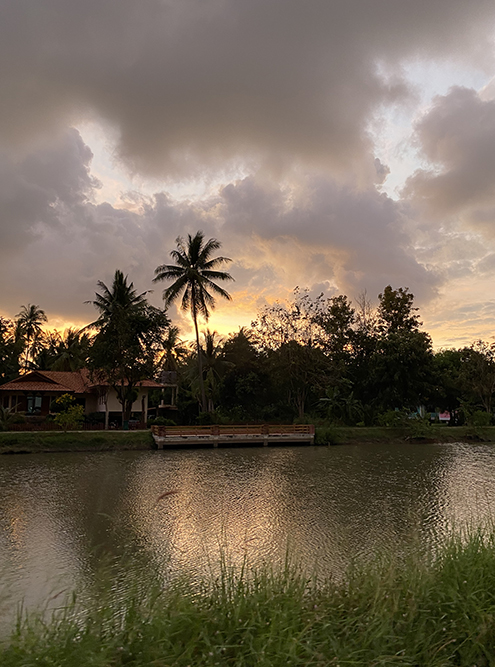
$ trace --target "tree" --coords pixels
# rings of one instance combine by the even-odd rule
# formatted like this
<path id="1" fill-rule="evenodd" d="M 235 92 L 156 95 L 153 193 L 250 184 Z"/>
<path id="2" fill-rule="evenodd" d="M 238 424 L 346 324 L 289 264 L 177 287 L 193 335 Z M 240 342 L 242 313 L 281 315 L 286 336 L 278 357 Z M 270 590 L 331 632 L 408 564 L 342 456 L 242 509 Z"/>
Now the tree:
<path id="1" fill-rule="evenodd" d="M 93 342 L 90 354 L 90 365 L 94 373 L 103 377 L 115 390 L 122 407 L 122 420 L 124 428 L 129 418 L 136 395 L 136 387 L 139 381 L 152 376 L 165 330 L 169 323 L 164 311 L 150 305 L 145 297 L 147 292 L 138 294 L 128 279 L 121 271 L 117 270 L 111 288 L 107 287 L 103 282 L 97 281 L 102 293 L 96 293 L 95 301 L 88 301 L 100 312 L 98 320 L 87 326 L 98 330 Z"/>
<path id="2" fill-rule="evenodd" d="M 41 338 L 43 333 L 41 325 L 48 320 L 44 311 L 37 305 L 28 304 L 28 306 L 21 306 L 21 311 L 16 316 L 21 331 L 26 340 L 26 344 L 24 360 L 24 371 L 27 371 L 36 353 L 36 347 Z"/>
<path id="3" fill-rule="evenodd" d="M 456 424 L 459 416 L 459 410 L 463 396 L 463 362 L 465 358 L 463 350 L 451 349 L 446 349 L 438 351 L 434 356 L 433 362 L 435 377 L 436 390 L 434 395 L 435 407 L 439 407 L 443 411 L 448 411 L 450 415 L 450 424 Z"/>
<path id="4" fill-rule="evenodd" d="M 264 306 L 257 315 L 257 319 L 251 323 L 251 334 L 253 342 L 263 351 L 276 350 L 292 341 L 304 346 L 310 346 L 321 345 L 322 337 L 325 335 L 320 325 L 325 305 L 323 293 L 313 300 L 306 289 L 302 291 L 297 287 L 293 290 L 294 300 L 282 302 L 278 301 L 270 305 Z"/>
<path id="5" fill-rule="evenodd" d="M 428 401 L 434 389 L 434 378 L 433 355 L 431 338 L 426 332 L 406 330 L 393 331 L 379 339 L 376 350 L 370 361 L 369 372 L 371 388 L 375 398 L 375 403 L 383 410 L 392 410 L 396 408 L 405 408 L 413 411 L 419 406 Z"/>
<path id="6" fill-rule="evenodd" d="M 215 401 L 218 396 L 220 383 L 228 367 L 232 365 L 230 362 L 226 361 L 222 353 L 222 348 L 223 340 L 216 331 L 211 332 L 208 328 L 203 334 L 204 340 L 204 346 L 201 351 L 204 356 L 204 370 L 205 392 L 207 400 L 208 412 L 213 412 L 215 408 Z"/>
<path id="7" fill-rule="evenodd" d="M 488 343 L 479 339 L 469 347 L 461 350 L 461 373 L 460 377 L 463 389 L 464 398 L 469 402 L 475 405 L 480 405 L 488 413 L 492 413 L 493 398 L 495 391 L 495 343 Z"/>
<path id="8" fill-rule="evenodd" d="M 87 332 L 81 332 L 69 327 L 63 334 L 55 330 L 45 336 L 45 344 L 38 352 L 34 360 L 34 365 L 41 370 L 68 371 L 76 371 L 87 366 L 90 343 L 90 337 Z"/>
<path id="9" fill-rule="evenodd" d="M 180 237 L 176 239 L 176 249 L 172 250 L 170 254 L 175 261 L 175 265 L 164 264 L 157 267 L 153 281 L 174 281 L 163 293 L 165 307 L 169 306 L 182 295 L 181 304 L 182 310 L 189 310 L 194 323 L 201 395 L 201 407 L 203 412 L 207 412 L 207 405 L 203 374 L 203 362 L 200 345 L 198 325 L 198 317 L 202 316 L 207 322 L 211 311 L 215 305 L 214 295 L 230 300 L 230 294 L 213 281 L 225 281 L 234 280 L 229 273 L 217 270 L 221 266 L 232 261 L 226 257 L 221 257 L 212 258 L 212 254 L 221 247 L 221 243 L 215 239 L 205 240 L 203 232 L 199 230 L 194 237 L 188 235 L 187 241 Z"/>
<path id="10" fill-rule="evenodd" d="M 62 427 L 65 431 L 81 427 L 84 420 L 84 409 L 82 405 L 77 405 L 74 397 L 70 394 L 66 393 L 55 399 L 55 404 L 59 410 L 56 415 L 54 420 L 56 424 Z"/>
<path id="11" fill-rule="evenodd" d="M 408 287 L 394 290 L 389 284 L 379 296 L 378 319 L 379 317 L 379 329 L 385 332 L 392 332 L 400 330 L 404 330 L 413 331 L 418 330 L 421 323 L 417 314 L 418 308 L 413 307 L 414 294 L 409 293 Z"/>
<path id="12" fill-rule="evenodd" d="M 166 334 L 163 338 L 161 345 L 162 345 L 162 351 L 159 363 L 160 370 L 166 371 L 177 372 L 179 367 L 179 362 L 184 359 L 187 353 L 187 350 L 179 336 L 179 328 L 175 326 L 170 326 L 167 330 Z"/>
<path id="13" fill-rule="evenodd" d="M 414 295 L 409 292 L 407 287 L 394 290 L 389 284 L 379 296 L 378 319 L 378 336 L 376 342 L 376 348 L 369 360 L 367 372 L 370 395 L 374 395 L 374 403 L 384 410 L 400 408 L 414 409 L 427 400 L 432 392 L 434 383 L 432 342 L 428 334 L 419 330 L 419 316 L 415 313 L 418 309 L 413 306 Z"/>
<path id="14" fill-rule="evenodd" d="M 230 335 L 223 345 L 222 355 L 227 364 L 220 388 L 221 396 L 220 400 L 222 407 L 234 421 L 257 421 L 264 420 L 270 411 L 273 397 L 273 376 L 267 367 L 267 356 L 257 348 L 253 341 L 251 332 L 242 327 L 237 333 Z"/>
<path id="15" fill-rule="evenodd" d="M 24 339 L 20 327 L 16 322 L 0 317 L 0 385 L 18 376 L 20 367 L 21 359 L 25 346 Z"/>
<path id="16" fill-rule="evenodd" d="M 329 359 L 320 348 L 302 344 L 294 340 L 280 346 L 278 350 L 270 351 L 268 355 L 269 368 L 274 379 L 274 383 L 281 395 L 285 397 L 286 404 L 294 409 L 299 419 L 303 419 L 310 399 L 316 400 L 323 395 L 331 371 Z"/>

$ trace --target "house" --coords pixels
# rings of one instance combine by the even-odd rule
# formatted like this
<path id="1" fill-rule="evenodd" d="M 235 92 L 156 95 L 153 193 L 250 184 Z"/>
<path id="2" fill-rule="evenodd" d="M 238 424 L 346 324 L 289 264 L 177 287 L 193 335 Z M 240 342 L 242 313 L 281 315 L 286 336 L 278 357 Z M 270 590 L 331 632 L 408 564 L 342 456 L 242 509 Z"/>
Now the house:
<path id="1" fill-rule="evenodd" d="M 22 375 L 0 386 L 0 403 L 5 408 L 28 415 L 49 415 L 51 402 L 62 394 L 70 394 L 75 397 L 77 403 L 83 406 L 85 414 L 101 412 L 107 414 L 106 421 L 115 419 L 119 420 L 121 415 L 121 405 L 117 397 L 116 391 L 103 379 L 92 376 L 86 368 L 75 372 L 55 371 L 32 371 Z M 138 394 L 132 406 L 132 413 L 138 413 L 141 420 L 146 422 L 148 411 L 148 394 L 151 389 L 162 389 L 163 385 L 151 380 L 143 380 L 138 383 L 136 387 Z"/>

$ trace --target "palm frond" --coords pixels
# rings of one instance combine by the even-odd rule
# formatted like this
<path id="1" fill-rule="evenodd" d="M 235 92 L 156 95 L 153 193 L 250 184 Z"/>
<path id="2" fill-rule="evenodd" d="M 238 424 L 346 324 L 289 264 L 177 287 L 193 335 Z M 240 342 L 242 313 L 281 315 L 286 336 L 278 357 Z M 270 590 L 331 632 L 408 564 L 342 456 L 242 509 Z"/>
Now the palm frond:
<path id="1" fill-rule="evenodd" d="M 205 270 L 207 271 L 202 271 L 202 275 L 209 280 L 233 281 L 234 279 L 230 274 L 226 272 Z"/>

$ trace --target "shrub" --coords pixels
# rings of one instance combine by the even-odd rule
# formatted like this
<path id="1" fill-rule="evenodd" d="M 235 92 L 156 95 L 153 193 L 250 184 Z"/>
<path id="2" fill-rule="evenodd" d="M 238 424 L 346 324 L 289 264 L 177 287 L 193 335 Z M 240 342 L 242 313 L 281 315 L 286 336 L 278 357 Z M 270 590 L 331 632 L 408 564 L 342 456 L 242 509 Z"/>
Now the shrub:
<path id="1" fill-rule="evenodd" d="M 13 414 L 10 420 L 10 423 L 15 424 L 25 424 L 27 420 L 26 419 L 24 414 L 22 413 L 16 412 L 18 413 L 13 413 Z"/>
<path id="2" fill-rule="evenodd" d="M 175 426 L 177 425 L 175 421 L 171 419 L 166 418 L 159 416 L 160 417 L 152 418 L 148 419 L 147 424 L 148 427 L 155 425 L 171 426 Z"/>
<path id="3" fill-rule="evenodd" d="M 103 412 L 91 412 L 93 413 L 86 414 L 84 418 L 84 421 L 90 424 L 103 424 L 105 421 L 105 413 Z"/>
<path id="4" fill-rule="evenodd" d="M 377 416 L 377 421 L 379 426 L 392 427 L 407 426 L 410 420 L 409 417 L 409 412 L 404 410 L 389 410 Z"/>
<path id="5" fill-rule="evenodd" d="M 492 415 L 486 411 L 477 410 L 469 416 L 469 424 L 476 427 L 486 427 L 491 425 L 492 419 Z"/>
<path id="6" fill-rule="evenodd" d="M 334 429 L 330 427 L 326 427 L 316 427 L 315 432 L 315 436 L 314 443 L 317 445 L 330 445 L 336 443 L 336 439 Z"/>
<path id="7" fill-rule="evenodd" d="M 84 420 L 84 410 L 82 406 L 78 405 L 72 405 L 65 410 L 57 414 L 54 420 L 57 425 L 61 426 L 64 430 L 75 429 L 81 426 Z"/>

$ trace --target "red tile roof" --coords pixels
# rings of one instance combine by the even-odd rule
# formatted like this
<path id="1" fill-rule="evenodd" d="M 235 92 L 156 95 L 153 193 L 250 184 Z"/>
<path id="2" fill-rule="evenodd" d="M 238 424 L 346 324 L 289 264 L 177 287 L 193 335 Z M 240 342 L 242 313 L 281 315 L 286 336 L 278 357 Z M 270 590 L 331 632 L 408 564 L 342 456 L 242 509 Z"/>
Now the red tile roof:
<path id="1" fill-rule="evenodd" d="M 0 392 L 6 391 L 11 392 L 39 392 L 43 391 L 82 394 L 90 393 L 92 389 L 101 386 L 109 386 L 108 382 L 104 380 L 99 380 L 95 377 L 91 378 L 88 369 L 81 369 L 83 370 L 73 372 L 57 371 L 33 371 L 17 378 L 0 386 Z M 137 383 L 137 387 L 150 388 L 161 388 L 162 385 L 152 380 L 144 380 Z"/>
<path id="2" fill-rule="evenodd" d="M 67 393 L 72 393 L 71 389 L 56 383 L 30 382 L 20 382 L 12 381 L 0 386 L 0 391 L 17 392 L 39 392 L 44 391 L 44 392 Z"/>
<path id="3" fill-rule="evenodd" d="M 70 391 L 77 393 L 89 393 L 91 385 L 89 381 L 89 372 L 85 369 L 74 372 L 52 371 L 41 371 L 40 374 L 57 383 L 58 384 L 68 387 Z"/>

